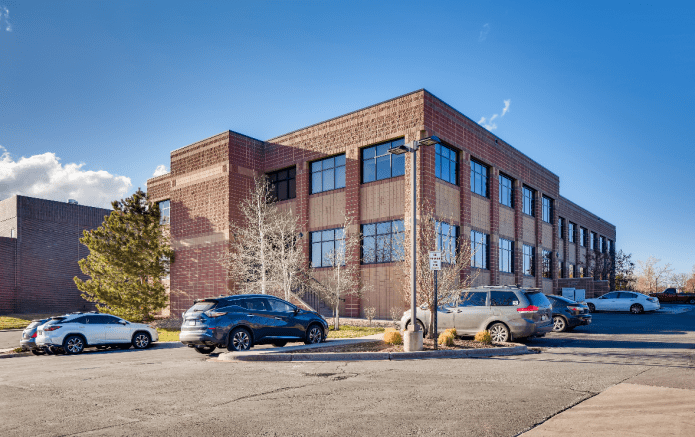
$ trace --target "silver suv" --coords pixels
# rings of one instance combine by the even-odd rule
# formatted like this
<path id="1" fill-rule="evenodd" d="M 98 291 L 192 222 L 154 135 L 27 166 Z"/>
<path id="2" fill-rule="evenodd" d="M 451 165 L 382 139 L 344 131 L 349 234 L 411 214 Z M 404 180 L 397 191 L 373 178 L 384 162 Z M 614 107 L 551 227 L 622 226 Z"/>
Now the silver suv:
<path id="1" fill-rule="evenodd" d="M 504 342 L 531 336 L 543 336 L 553 329 L 551 304 L 542 292 L 536 289 L 524 289 L 513 286 L 486 286 L 462 290 L 457 303 L 440 307 L 438 311 L 438 332 L 455 327 L 457 334 L 462 336 L 475 335 L 478 331 L 489 330 L 494 342 Z M 430 314 L 429 309 L 417 309 L 417 322 L 426 335 L 425 326 L 429 324 Z M 406 330 L 411 322 L 411 311 L 406 311 L 401 320 L 401 329 Z"/>

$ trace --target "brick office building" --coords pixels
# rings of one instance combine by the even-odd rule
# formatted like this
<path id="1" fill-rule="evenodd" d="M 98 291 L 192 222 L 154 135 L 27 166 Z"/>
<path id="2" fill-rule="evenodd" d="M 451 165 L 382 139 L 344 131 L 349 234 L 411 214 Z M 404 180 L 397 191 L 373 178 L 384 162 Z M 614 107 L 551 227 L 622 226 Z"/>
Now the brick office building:
<path id="1" fill-rule="evenodd" d="M 379 239 L 398 239 L 410 215 L 410 155 L 391 155 L 385 152 L 389 147 L 433 135 L 443 140 L 440 146 L 422 147 L 418 152 L 418 211 L 423 200 L 434 207 L 437 216 L 455 225 L 459 235 L 468 236 L 481 248 L 472 268 L 478 269 L 477 285 L 514 284 L 541 288 L 547 293 L 557 292 L 567 278 L 579 276 L 589 248 L 569 240 L 569 222 L 577 233 L 582 229 L 603 241 L 603 250 L 614 251 L 615 227 L 560 196 L 560 178 L 427 91 L 421 90 L 265 141 L 228 131 L 171 152 L 171 172 L 147 181 L 150 200 L 167 202 L 164 209 L 171 207 L 170 231 L 177 256 L 171 272 L 171 309 L 176 313 L 187 309 L 194 298 L 229 294 L 224 270 L 218 262 L 229 238 L 229 222 L 239 219 L 238 205 L 252 186 L 254 176 L 265 173 L 274 181 L 279 203 L 291 208 L 299 215 L 306 238 L 299 239 L 307 258 L 320 268 L 321 256 L 316 256 L 317 248 L 332 242 L 346 215 L 351 217 L 370 245 Z M 374 290 L 360 299 L 347 299 L 344 314 L 358 316 L 366 306 L 377 307 L 378 317 L 387 318 L 392 307 L 403 308 L 399 266 L 393 260 L 399 254 L 387 254 L 378 259 L 364 259 L 361 266 L 362 279 Z"/>
<path id="2" fill-rule="evenodd" d="M 88 279 L 80 270 L 77 261 L 87 256 L 89 250 L 78 241 L 84 230 L 91 230 L 101 225 L 105 217 L 111 210 L 22 196 L 13 196 L 0 202 L 0 313 L 56 313 L 92 309 L 94 305 L 82 299 L 73 279 L 77 276 Z"/>

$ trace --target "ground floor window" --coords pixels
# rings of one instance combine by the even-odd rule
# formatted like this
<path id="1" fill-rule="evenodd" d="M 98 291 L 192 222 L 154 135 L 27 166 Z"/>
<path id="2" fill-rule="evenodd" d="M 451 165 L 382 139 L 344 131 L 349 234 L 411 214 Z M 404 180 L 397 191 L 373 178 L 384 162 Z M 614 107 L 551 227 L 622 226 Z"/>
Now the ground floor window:
<path id="1" fill-rule="evenodd" d="M 523 245 L 523 274 L 529 276 L 535 276 L 535 247 L 527 245 Z"/>

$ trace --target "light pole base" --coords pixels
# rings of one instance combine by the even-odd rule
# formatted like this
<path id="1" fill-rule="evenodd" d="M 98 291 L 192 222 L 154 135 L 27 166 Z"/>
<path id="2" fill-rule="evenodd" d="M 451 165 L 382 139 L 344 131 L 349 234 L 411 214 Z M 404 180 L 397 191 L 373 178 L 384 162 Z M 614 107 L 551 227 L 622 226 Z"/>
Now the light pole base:
<path id="1" fill-rule="evenodd" d="M 403 333 L 404 347 L 405 352 L 419 351 L 423 351 L 423 331 L 421 330 L 415 331 L 407 330 Z"/>

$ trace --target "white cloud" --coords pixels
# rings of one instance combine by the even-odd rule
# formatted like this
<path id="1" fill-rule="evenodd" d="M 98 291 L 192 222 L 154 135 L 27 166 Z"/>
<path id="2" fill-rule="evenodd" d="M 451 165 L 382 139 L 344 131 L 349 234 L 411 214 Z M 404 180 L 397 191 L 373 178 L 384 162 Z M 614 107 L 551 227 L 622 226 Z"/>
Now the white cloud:
<path id="1" fill-rule="evenodd" d="M 502 100 L 504 101 L 504 107 L 501 114 L 495 114 L 490 117 L 489 120 L 485 117 L 481 117 L 478 123 L 487 129 L 491 131 L 497 129 L 498 126 L 493 122 L 496 118 L 501 117 L 499 118 L 503 117 L 509 110 L 511 99 Z"/>
<path id="2" fill-rule="evenodd" d="M 490 28 L 489 23 L 487 23 L 483 25 L 483 28 L 480 32 L 479 38 L 479 42 L 483 42 L 485 41 L 490 30 Z"/>
<path id="3" fill-rule="evenodd" d="M 167 170 L 165 165 L 162 164 L 162 165 L 157 166 L 153 174 L 153 177 L 155 177 L 163 175 L 169 172 Z"/>
<path id="4" fill-rule="evenodd" d="M 84 205 L 109 208 L 112 201 L 126 197 L 132 185 L 129 177 L 113 175 L 106 171 L 83 170 L 84 163 L 77 164 L 73 163 L 61 164 L 60 159 L 53 153 L 48 152 L 44 154 L 21 158 L 15 161 L 6 149 L 0 146 L 0 201 L 14 195 L 21 195 L 65 202 L 69 199 L 74 199 Z"/>
<path id="5" fill-rule="evenodd" d="M 5 31 L 10 32 L 12 31 L 12 26 L 10 22 L 9 21 L 9 9 L 5 6 L 4 5 L 0 5 L 0 29 L 4 29 Z"/>

